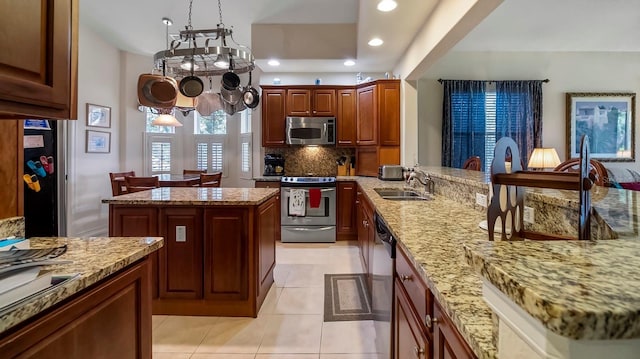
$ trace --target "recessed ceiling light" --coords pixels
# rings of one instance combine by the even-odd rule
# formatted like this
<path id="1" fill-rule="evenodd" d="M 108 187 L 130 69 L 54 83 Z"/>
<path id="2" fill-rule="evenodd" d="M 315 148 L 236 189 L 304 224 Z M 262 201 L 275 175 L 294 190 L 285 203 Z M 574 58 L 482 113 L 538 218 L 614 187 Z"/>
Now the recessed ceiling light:
<path id="1" fill-rule="evenodd" d="M 355 61 L 351 60 L 346 60 L 344 63 L 345 66 L 353 66 L 355 65 Z"/>
<path id="2" fill-rule="evenodd" d="M 268 65 L 273 66 L 279 66 L 280 64 L 280 62 L 278 60 L 272 59 L 268 61 Z"/>
<path id="3" fill-rule="evenodd" d="M 173 22 L 170 18 L 166 17 L 163 17 L 162 20 L 163 24 L 168 25 L 166 26 L 170 26 L 174 23 Z"/>
<path id="4" fill-rule="evenodd" d="M 394 0 L 383 0 L 378 3 L 377 8 L 380 11 L 384 12 L 388 12 L 394 10 L 397 6 L 397 2 Z"/>
<path id="5" fill-rule="evenodd" d="M 368 43 L 368 45 L 373 46 L 379 46 L 383 44 L 383 40 L 382 40 L 379 38 L 372 38 Z"/>

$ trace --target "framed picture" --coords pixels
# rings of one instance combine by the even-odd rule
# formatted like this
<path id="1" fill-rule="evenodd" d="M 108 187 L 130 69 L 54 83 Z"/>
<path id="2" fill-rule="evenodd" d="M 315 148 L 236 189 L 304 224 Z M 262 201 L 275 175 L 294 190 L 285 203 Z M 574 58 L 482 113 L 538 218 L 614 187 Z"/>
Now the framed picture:
<path id="1" fill-rule="evenodd" d="M 86 153 L 110 153 L 110 132 L 98 131 L 90 130 L 86 130 Z"/>
<path id="2" fill-rule="evenodd" d="M 87 126 L 98 127 L 111 128 L 111 109 L 110 107 L 98 105 L 87 103 Z"/>
<path id="3" fill-rule="evenodd" d="M 601 161 L 634 161 L 635 155 L 634 143 L 635 139 L 634 133 L 635 123 L 635 93 L 566 93 L 567 158 L 579 158 L 581 136 L 585 134 L 589 137 L 589 150 L 591 158 Z"/>

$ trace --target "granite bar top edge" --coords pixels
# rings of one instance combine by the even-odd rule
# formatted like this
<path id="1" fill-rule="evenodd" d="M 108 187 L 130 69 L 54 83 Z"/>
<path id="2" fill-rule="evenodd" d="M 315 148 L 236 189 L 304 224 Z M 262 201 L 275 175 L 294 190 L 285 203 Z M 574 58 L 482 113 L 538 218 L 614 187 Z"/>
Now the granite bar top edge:
<path id="1" fill-rule="evenodd" d="M 640 303 L 640 281 L 631 279 L 620 270 L 617 274 L 626 278 L 623 290 L 615 290 L 622 282 L 605 283 L 601 277 L 599 281 L 597 272 L 603 268 L 612 266 L 612 276 L 625 260 L 619 256 L 607 259 L 590 248 L 598 246 L 605 248 L 602 253 L 609 253 L 606 248 L 622 247 L 620 252 L 640 254 L 640 243 L 636 240 L 619 239 L 612 241 L 592 241 L 511 242 L 467 243 L 464 247 L 466 261 L 474 270 L 550 331 L 567 338 L 578 340 L 607 340 L 640 338 L 640 306 L 632 303 Z M 533 273 L 528 273 L 524 270 L 513 270 L 526 264 Z M 564 287 L 562 293 L 557 292 L 558 286 Z M 569 272 L 573 262 L 576 271 Z M 625 293 L 634 298 L 624 298 Z M 597 260 L 604 260 L 599 266 Z M 563 265 L 557 258 L 568 264 Z M 578 294 L 572 295 L 575 290 Z"/>
<path id="2" fill-rule="evenodd" d="M 30 239 L 32 248 L 50 247 L 65 244 L 69 245 L 67 252 L 58 259 L 69 259 L 79 247 L 81 241 L 95 242 L 100 241 L 123 241 L 122 247 L 131 247 L 131 250 L 124 253 L 117 253 L 118 257 L 112 260 L 108 259 L 103 250 L 96 250 L 94 256 L 98 256 L 104 262 L 96 267 L 93 261 L 89 262 L 90 258 L 84 258 L 86 263 L 77 263 L 83 261 L 81 260 L 72 263 L 50 266 L 44 266 L 43 269 L 51 269 L 56 275 L 79 274 L 79 276 L 64 283 L 40 296 L 34 296 L 12 308 L 0 312 L 0 333 L 7 331 L 59 303 L 132 264 L 159 249 L 165 244 L 162 237 L 91 237 L 87 238 L 67 237 L 35 237 Z"/>
<path id="3" fill-rule="evenodd" d="M 235 206 L 258 205 L 263 203 L 280 192 L 278 188 L 218 188 L 196 187 L 162 187 L 156 189 L 117 196 L 100 200 L 104 204 L 127 205 L 167 205 L 190 206 Z"/>

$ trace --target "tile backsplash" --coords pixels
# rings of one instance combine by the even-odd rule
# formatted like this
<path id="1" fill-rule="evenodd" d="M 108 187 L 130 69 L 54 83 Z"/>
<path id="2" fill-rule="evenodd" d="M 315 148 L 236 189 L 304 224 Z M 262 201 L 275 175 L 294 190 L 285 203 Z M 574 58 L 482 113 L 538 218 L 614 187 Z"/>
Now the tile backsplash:
<path id="1" fill-rule="evenodd" d="M 343 148 L 323 146 L 314 147 L 308 146 L 296 146 L 285 148 L 265 148 L 265 154 L 282 154 L 285 160 L 285 175 L 290 176 L 337 176 L 337 165 L 336 161 L 343 155 L 348 159 L 355 158 L 355 149 L 351 148 Z"/>

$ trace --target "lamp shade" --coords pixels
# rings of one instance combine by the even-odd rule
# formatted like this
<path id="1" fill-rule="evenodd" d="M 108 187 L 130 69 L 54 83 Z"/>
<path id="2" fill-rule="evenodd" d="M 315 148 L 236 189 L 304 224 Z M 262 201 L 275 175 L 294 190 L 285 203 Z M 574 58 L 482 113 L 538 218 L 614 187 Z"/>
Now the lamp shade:
<path id="1" fill-rule="evenodd" d="M 528 164 L 528 168 L 538 168 L 543 169 L 554 168 L 561 163 L 561 162 L 555 148 L 535 148 L 530 157 Z"/>
<path id="2" fill-rule="evenodd" d="M 180 127 L 184 126 L 175 118 L 172 110 L 162 109 L 157 117 L 153 120 L 151 124 L 155 126 L 161 126 Z"/>

